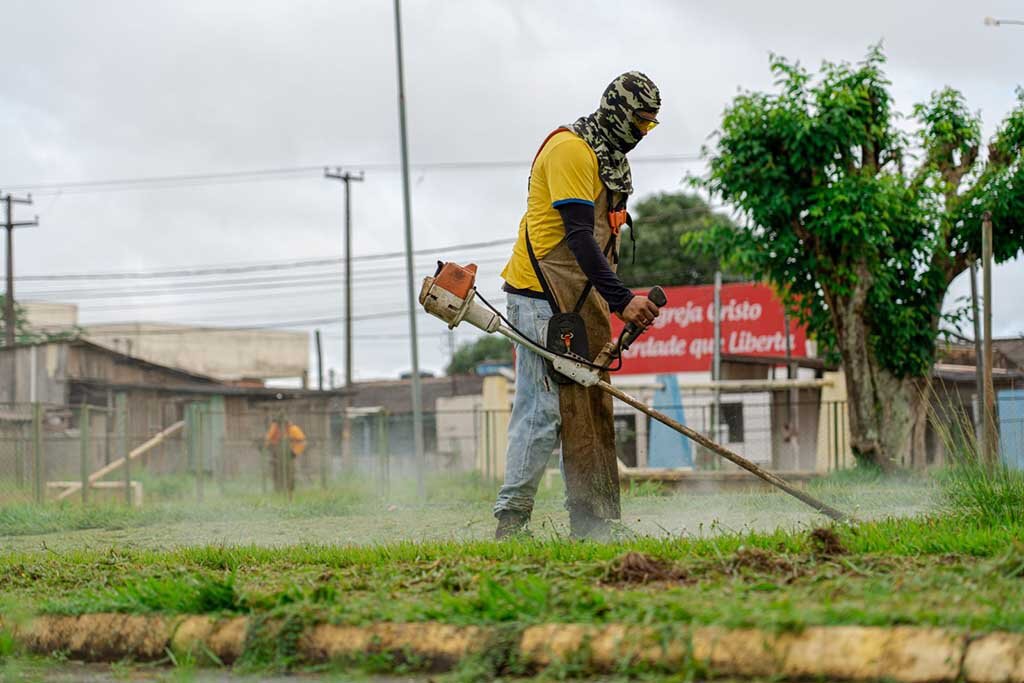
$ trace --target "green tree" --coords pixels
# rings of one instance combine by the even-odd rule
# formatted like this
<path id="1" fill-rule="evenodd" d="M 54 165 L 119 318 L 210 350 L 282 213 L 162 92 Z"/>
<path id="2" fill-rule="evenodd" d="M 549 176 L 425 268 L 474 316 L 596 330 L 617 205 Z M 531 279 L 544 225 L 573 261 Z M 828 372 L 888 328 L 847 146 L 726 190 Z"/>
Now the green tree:
<path id="1" fill-rule="evenodd" d="M 624 238 L 618 272 L 624 283 L 630 287 L 706 284 L 712 282 L 714 273 L 719 267 L 719 260 L 715 255 L 685 251 L 679 248 L 680 240 L 684 234 L 707 229 L 713 226 L 725 230 L 732 230 L 736 227 L 727 216 L 713 213 L 707 203 L 695 193 L 658 193 L 639 201 L 631 210 L 634 220 L 636 243 L 636 255 L 633 261 L 631 240 Z"/>
<path id="2" fill-rule="evenodd" d="M 477 365 L 482 361 L 489 360 L 511 362 L 513 357 L 512 345 L 505 337 L 498 335 L 486 335 L 474 341 L 461 344 L 455 352 L 451 361 L 446 370 L 447 375 L 463 374 L 472 373 Z"/>
<path id="3" fill-rule="evenodd" d="M 859 65 L 825 63 L 816 78 L 798 65 L 774 56 L 770 60 L 777 87 L 773 93 L 748 92 L 738 95 L 725 112 L 715 145 L 705 151 L 711 171 L 696 184 L 740 210 L 750 222 L 742 231 L 713 230 L 685 240 L 779 286 L 791 308 L 830 354 L 839 359 L 846 373 L 853 449 L 859 460 L 891 470 L 904 454 L 919 453 L 924 446 L 925 405 L 921 394 L 932 367 L 943 298 L 950 283 L 979 254 L 982 213 L 990 210 L 995 227 L 994 254 L 999 263 L 1015 257 L 1024 245 L 1024 93 L 997 130 L 982 158 L 980 115 L 970 112 L 960 92 L 947 87 L 913 109 L 914 132 L 899 127 L 879 46 Z"/>

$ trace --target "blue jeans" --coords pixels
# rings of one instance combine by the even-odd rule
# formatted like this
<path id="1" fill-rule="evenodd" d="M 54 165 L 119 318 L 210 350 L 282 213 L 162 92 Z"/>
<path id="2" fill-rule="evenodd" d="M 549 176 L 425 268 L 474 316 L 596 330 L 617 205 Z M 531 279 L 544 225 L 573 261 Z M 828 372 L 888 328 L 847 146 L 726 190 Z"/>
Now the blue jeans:
<path id="1" fill-rule="evenodd" d="M 515 369 L 516 373 L 514 401 L 509 426 L 504 483 L 498 494 L 494 509 L 495 514 L 505 511 L 532 512 L 536 492 L 552 454 L 560 442 L 561 419 L 559 407 L 558 385 L 548 377 L 544 359 L 517 343 Z M 542 345 L 546 339 L 548 322 L 553 315 L 550 306 L 546 301 L 514 294 L 507 294 L 507 316 L 510 322 L 524 334 Z"/>

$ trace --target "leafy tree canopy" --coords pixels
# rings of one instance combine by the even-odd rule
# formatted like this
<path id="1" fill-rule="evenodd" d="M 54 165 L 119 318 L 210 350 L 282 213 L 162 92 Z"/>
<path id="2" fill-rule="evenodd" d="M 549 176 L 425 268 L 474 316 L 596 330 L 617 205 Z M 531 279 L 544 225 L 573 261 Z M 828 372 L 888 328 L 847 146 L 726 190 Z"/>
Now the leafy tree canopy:
<path id="1" fill-rule="evenodd" d="M 1005 261 L 1019 254 L 1024 243 L 1024 91 L 1018 91 L 1016 104 L 999 126 L 983 154 L 980 115 L 969 110 L 961 93 L 947 86 L 913 108 L 911 132 L 898 124 L 880 47 L 875 46 L 861 64 L 824 63 L 816 77 L 798 64 L 773 55 L 770 66 L 776 77 L 775 92 L 742 92 L 726 109 L 716 141 L 706 153 L 711 171 L 695 184 L 742 212 L 746 225 L 741 231 L 716 228 L 684 236 L 684 243 L 724 259 L 741 270 L 774 283 L 823 348 L 840 359 L 847 376 L 852 447 L 861 460 L 889 469 L 908 453 L 924 447 L 924 414 L 918 383 L 930 374 L 944 295 L 951 281 L 980 255 L 982 214 L 992 212 L 995 260 Z"/>
<path id="2" fill-rule="evenodd" d="M 778 93 L 743 93 L 726 110 L 715 147 L 707 151 L 711 173 L 697 184 L 743 211 L 753 227 L 740 231 L 716 229 L 686 237 L 687 244 L 727 259 L 732 266 L 781 286 L 791 306 L 826 349 L 837 351 L 837 315 L 852 304 L 861 313 L 870 346 L 885 349 L 878 362 L 897 376 L 923 376 L 930 369 L 943 298 L 949 283 L 981 252 L 981 214 L 988 209 L 995 225 L 994 256 L 1000 262 L 1016 257 L 1024 243 L 1024 91 L 988 146 L 988 159 L 981 162 L 981 116 L 969 110 L 960 92 L 947 87 L 913 109 L 916 131 L 907 134 L 898 127 L 880 47 L 874 47 L 859 65 L 825 63 L 817 79 L 799 65 L 773 55 L 770 67 L 775 74 Z"/>
<path id="3" fill-rule="evenodd" d="M 631 240 L 624 237 L 618 272 L 624 283 L 630 287 L 706 284 L 712 282 L 714 273 L 719 267 L 719 259 L 715 255 L 692 250 L 686 251 L 679 248 L 681 237 L 713 227 L 726 231 L 734 230 L 735 226 L 727 216 L 713 212 L 708 204 L 696 193 L 656 193 L 639 201 L 631 209 L 637 241 L 634 263 Z"/>
<path id="4" fill-rule="evenodd" d="M 463 374 L 472 373 L 477 365 L 482 362 L 488 360 L 511 362 L 513 357 L 512 344 L 504 337 L 496 334 L 481 337 L 475 341 L 461 344 L 455 352 L 451 361 L 446 370 L 447 375 Z"/>

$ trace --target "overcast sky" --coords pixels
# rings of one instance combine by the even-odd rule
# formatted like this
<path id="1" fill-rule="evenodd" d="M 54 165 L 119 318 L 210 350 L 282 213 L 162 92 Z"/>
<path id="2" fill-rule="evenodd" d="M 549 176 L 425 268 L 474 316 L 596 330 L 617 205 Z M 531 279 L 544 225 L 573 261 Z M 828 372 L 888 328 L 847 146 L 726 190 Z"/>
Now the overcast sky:
<path id="1" fill-rule="evenodd" d="M 5 29 L 0 51 L 6 74 L 0 82 L 0 188 L 35 187 L 36 206 L 19 209 L 21 219 L 37 212 L 42 225 L 17 232 L 17 275 L 145 270 L 341 256 L 341 185 L 312 170 L 229 181 L 135 187 L 46 187 L 71 182 L 335 165 L 366 170 L 366 181 L 353 185 L 354 255 L 390 252 L 403 248 L 392 3 L 388 0 L 270 1 L 1 0 Z M 769 88 L 768 54 L 775 51 L 815 67 L 822 60 L 858 60 L 870 44 L 884 39 L 897 106 L 904 112 L 945 84 L 962 89 L 971 107 L 981 111 L 987 137 L 1012 105 L 1024 64 L 1024 27 L 984 27 L 984 15 L 1024 18 L 1020 0 L 899 2 L 874 0 L 838 3 L 804 0 L 770 2 L 441 0 L 404 0 L 403 15 L 410 145 L 413 170 L 414 247 L 420 249 L 513 237 L 525 202 L 527 165 L 439 168 L 432 164 L 529 160 L 548 131 L 593 110 L 606 83 L 624 70 L 642 69 L 660 85 L 664 104 L 658 129 L 634 151 L 637 194 L 677 189 L 687 173 L 701 173 L 702 164 L 684 158 L 697 153 L 738 88 Z M 50 298 L 81 303 L 82 322 L 149 320 L 221 325 L 276 324 L 341 316 L 341 289 L 324 281 L 339 267 L 193 278 L 192 283 L 259 277 L 260 282 L 187 291 L 176 280 L 25 283 L 16 286 L 20 297 L 58 289 Z M 409 367 L 404 280 L 399 259 L 357 262 L 356 315 L 397 314 L 357 322 L 356 378 L 392 376 Z M 1024 270 L 1019 259 L 996 269 L 994 318 L 998 335 L 1024 334 Z M 450 253 L 458 261 L 481 261 L 481 289 L 500 299 L 498 272 L 508 246 Z M 421 366 L 442 369 L 448 344 L 442 323 L 421 317 Z M 327 366 L 342 367 L 341 323 L 324 323 Z M 966 294 L 966 282 L 956 282 L 950 297 Z M 428 274 L 433 256 L 424 256 L 419 275 Z"/>

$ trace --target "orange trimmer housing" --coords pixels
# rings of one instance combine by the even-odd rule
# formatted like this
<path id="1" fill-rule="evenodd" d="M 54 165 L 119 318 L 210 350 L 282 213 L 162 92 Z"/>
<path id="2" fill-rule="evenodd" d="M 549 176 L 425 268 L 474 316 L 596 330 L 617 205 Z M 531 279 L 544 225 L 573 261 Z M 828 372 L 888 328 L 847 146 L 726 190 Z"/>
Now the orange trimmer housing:
<path id="1" fill-rule="evenodd" d="M 464 267 L 452 262 L 439 263 L 439 268 L 434 279 L 434 283 L 449 292 L 462 299 L 468 298 L 470 291 L 474 288 L 477 265 L 471 263 Z"/>

